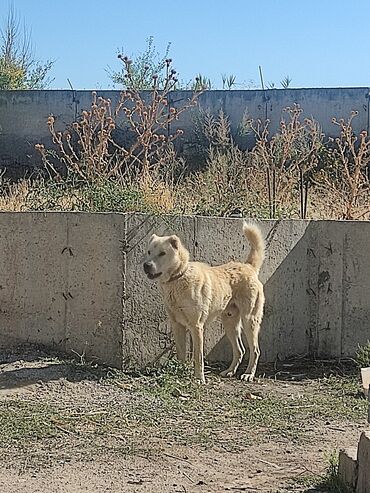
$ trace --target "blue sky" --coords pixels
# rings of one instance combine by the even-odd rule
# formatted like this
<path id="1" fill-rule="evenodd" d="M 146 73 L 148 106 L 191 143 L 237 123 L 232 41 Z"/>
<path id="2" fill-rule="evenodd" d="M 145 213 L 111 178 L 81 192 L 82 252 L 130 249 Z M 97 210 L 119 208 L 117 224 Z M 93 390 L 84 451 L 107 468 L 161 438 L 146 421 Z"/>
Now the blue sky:
<path id="1" fill-rule="evenodd" d="M 182 80 L 189 81 L 199 72 L 210 78 L 215 86 L 221 87 L 221 73 L 235 74 L 239 83 L 247 83 L 252 80 L 259 86 L 258 66 L 262 65 L 265 81 L 277 84 L 288 74 L 292 79 L 291 87 L 330 87 L 370 85 L 370 66 L 368 53 L 370 33 L 370 1 L 318 0 L 305 1 L 299 0 L 228 0 L 188 0 L 181 2 L 156 0 L 13 0 L 14 9 L 31 29 L 36 58 L 43 60 L 54 59 L 55 63 L 51 74 L 55 79 L 50 88 L 68 88 L 67 77 L 76 89 L 113 88 L 106 71 L 107 67 L 118 68 L 117 50 L 122 47 L 125 54 L 132 56 L 145 49 L 147 37 L 153 36 L 159 53 L 163 53 L 168 42 L 172 42 L 170 53 Z M 8 0 L 0 0 L 0 18 L 5 19 L 9 4 Z"/>

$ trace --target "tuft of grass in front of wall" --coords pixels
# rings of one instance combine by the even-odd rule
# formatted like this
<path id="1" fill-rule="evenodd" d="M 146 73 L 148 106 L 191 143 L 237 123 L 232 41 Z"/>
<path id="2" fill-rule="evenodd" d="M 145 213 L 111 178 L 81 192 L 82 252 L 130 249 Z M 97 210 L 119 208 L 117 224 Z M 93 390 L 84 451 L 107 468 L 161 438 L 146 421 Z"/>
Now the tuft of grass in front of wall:
<path id="1" fill-rule="evenodd" d="M 45 403 L 39 402 L 40 403 L 26 402 L 13 399 L 9 400 L 0 400 L 0 447 L 8 446 L 13 443 L 20 442 L 24 443 L 28 441 L 54 437 L 58 435 L 58 431 L 53 420 L 58 416 L 57 410 Z"/>
<path id="2" fill-rule="evenodd" d="M 364 346 L 359 345 L 356 353 L 355 360 L 357 364 L 360 368 L 363 368 L 370 367 L 370 340 L 368 340 L 366 344 L 362 345 Z"/>
<path id="3" fill-rule="evenodd" d="M 287 487 L 276 493 L 292 492 L 307 493 L 311 492 L 334 493 L 355 493 L 351 487 L 343 483 L 343 482 L 339 476 L 338 469 L 338 455 L 335 451 L 328 459 L 328 467 L 323 475 L 313 474 L 300 475 L 299 477 L 292 479 Z"/>

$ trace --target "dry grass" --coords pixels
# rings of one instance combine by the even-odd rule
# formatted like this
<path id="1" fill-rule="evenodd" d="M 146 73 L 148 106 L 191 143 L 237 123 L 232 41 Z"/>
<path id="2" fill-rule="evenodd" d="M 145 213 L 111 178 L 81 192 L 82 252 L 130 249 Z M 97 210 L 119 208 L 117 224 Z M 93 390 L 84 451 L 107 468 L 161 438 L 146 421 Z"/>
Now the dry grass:
<path id="1" fill-rule="evenodd" d="M 0 196 L 0 211 L 10 212 L 11 211 L 18 212 L 22 211 L 26 209 L 27 197 L 32 186 L 28 180 L 23 180 L 18 183 L 11 184 L 6 187 L 3 186 L 2 193 Z"/>

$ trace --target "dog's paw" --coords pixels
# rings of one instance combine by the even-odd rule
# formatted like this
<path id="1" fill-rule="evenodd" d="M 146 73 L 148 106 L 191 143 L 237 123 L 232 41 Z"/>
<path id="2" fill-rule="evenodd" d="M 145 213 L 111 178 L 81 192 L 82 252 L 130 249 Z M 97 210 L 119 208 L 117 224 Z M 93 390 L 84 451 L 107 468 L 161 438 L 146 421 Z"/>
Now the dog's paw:
<path id="1" fill-rule="evenodd" d="M 254 375 L 250 373 L 246 373 L 242 374 L 240 378 L 241 378 L 242 381 L 249 382 L 253 382 L 254 378 Z"/>
<path id="2" fill-rule="evenodd" d="M 197 379 L 196 381 L 198 385 L 205 385 L 206 383 L 205 379 Z"/>
<path id="3" fill-rule="evenodd" d="M 230 378 L 234 376 L 235 374 L 235 372 L 231 371 L 227 369 L 228 370 L 225 370 L 221 372 L 220 371 L 220 376 L 224 378 Z"/>
<path id="4" fill-rule="evenodd" d="M 198 385 L 203 385 L 207 382 L 206 381 L 204 376 L 200 377 L 195 377 L 195 380 Z"/>

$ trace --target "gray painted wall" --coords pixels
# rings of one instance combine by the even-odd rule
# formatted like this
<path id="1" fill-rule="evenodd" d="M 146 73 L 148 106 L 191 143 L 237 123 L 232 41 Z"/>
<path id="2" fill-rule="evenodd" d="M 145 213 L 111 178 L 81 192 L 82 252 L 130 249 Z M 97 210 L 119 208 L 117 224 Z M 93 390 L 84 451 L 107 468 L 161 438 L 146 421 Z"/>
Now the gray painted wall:
<path id="1" fill-rule="evenodd" d="M 285 107 L 298 103 L 305 111 L 304 116 L 313 117 L 320 123 L 325 134 L 329 136 L 337 136 L 337 129 L 332 123 L 332 117 L 348 118 L 352 110 L 356 110 L 360 113 L 354 122 L 355 131 L 369 130 L 369 87 L 358 88 L 286 89 L 235 91 L 208 91 L 200 96 L 199 107 L 217 114 L 221 108 L 228 116 L 237 142 L 243 147 L 251 146 L 253 140 L 251 136 L 241 137 L 238 133 L 238 128 L 245 112 L 250 117 L 271 120 L 271 132 L 277 131 Z M 52 145 L 46 122 L 48 115 L 52 113 L 56 118 L 56 126 L 58 130 L 64 130 L 66 125 L 72 122 L 81 111 L 89 108 L 91 100 L 91 91 L 47 90 L 49 91 L 0 91 L 0 167 L 5 167 L 12 173 L 22 175 L 25 170 L 32 169 L 41 165 L 39 155 L 34 149 L 34 143 L 44 143 L 47 147 Z M 196 141 L 192 131 L 197 108 L 182 114 L 179 120 L 173 124 L 172 129 L 181 128 L 185 131 L 183 139 L 178 141 L 179 149 L 191 153 Z M 175 106 L 188 97 L 191 93 L 179 90 L 171 95 L 172 104 Z M 113 105 L 119 99 L 119 91 L 98 91 L 101 95 L 111 98 Z"/>
<path id="2" fill-rule="evenodd" d="M 44 213 L 0 213 L 0 339 L 11 345 L 15 340 L 42 343 L 66 351 L 72 351 L 114 366 L 144 366 L 157 360 L 172 340 L 157 285 L 144 277 L 141 265 L 148 237 L 154 232 L 179 234 L 195 259 L 215 264 L 232 259 L 245 260 L 248 248 L 241 236 L 241 220 L 198 217 L 166 217 L 158 218 L 132 214 Z M 260 276 L 265 285 L 266 305 L 261 335 L 262 361 L 270 361 L 295 355 L 312 354 L 322 357 L 353 356 L 358 344 L 364 344 L 370 337 L 370 264 L 367 259 L 370 248 L 370 222 L 305 221 L 283 220 L 259 222 L 267 243 L 267 256 Z M 207 330 L 207 353 L 210 360 L 225 361 L 230 357 L 230 349 L 217 322 Z"/>

